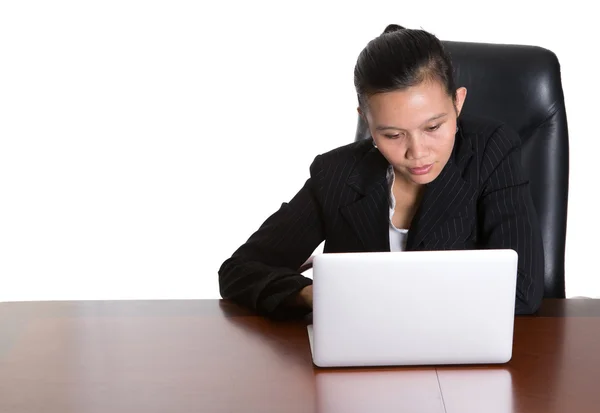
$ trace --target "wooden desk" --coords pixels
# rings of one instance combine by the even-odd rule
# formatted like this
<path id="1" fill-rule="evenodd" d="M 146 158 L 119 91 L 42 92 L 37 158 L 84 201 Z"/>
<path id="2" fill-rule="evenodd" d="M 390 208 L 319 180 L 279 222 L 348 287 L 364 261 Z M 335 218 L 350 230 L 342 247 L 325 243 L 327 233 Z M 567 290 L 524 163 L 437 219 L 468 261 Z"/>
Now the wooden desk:
<path id="1" fill-rule="evenodd" d="M 396 368 L 323 370 L 313 367 L 305 328 L 301 323 L 273 323 L 255 316 L 232 304 L 216 300 L 158 301 L 15 303 L 0 303 L 0 413 L 73 413 L 197 412 L 202 413 L 245 412 L 278 413 L 311 412 L 328 413 L 427 412 L 494 413 L 498 412 L 583 413 L 600 411 L 600 300 L 547 300 L 537 316 L 517 318 L 515 326 L 514 357 L 508 365 L 497 367 Z"/>

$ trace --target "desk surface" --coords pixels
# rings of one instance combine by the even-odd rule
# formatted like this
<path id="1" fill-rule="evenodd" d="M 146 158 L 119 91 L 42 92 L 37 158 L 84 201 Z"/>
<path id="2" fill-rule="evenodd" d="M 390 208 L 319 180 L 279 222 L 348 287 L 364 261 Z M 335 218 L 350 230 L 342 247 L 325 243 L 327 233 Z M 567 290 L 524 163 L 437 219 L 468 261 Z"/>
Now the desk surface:
<path id="1" fill-rule="evenodd" d="M 546 300 L 537 316 L 516 318 L 513 358 L 509 364 L 497 367 L 393 368 L 320 370 L 312 365 L 305 326 L 300 323 L 275 323 L 255 316 L 231 303 L 215 300 L 184 301 L 126 301 L 0 303 L 0 412 L 20 413 L 171 412 L 262 412 L 376 413 L 390 411 L 469 413 L 524 412 L 531 413 L 600 412 L 600 300 Z"/>

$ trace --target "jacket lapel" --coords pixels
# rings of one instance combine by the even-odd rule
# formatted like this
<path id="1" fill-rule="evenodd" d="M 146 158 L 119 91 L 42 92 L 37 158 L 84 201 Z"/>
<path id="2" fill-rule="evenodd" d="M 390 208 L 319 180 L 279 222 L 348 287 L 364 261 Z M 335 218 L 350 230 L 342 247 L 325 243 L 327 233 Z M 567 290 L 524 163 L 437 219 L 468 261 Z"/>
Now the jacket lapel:
<path id="1" fill-rule="evenodd" d="M 461 138 L 459 145 L 455 146 L 453 153 L 448 162 L 436 180 L 427 185 L 420 205 L 413 219 L 408 235 L 407 250 L 419 249 L 419 245 L 438 227 L 451 217 L 462 207 L 473 201 L 476 194 L 476 185 L 464 179 L 462 175 L 465 165 L 472 157 L 471 142 Z"/>
<path id="2" fill-rule="evenodd" d="M 356 201 L 341 208 L 340 212 L 362 243 L 365 250 L 370 252 L 389 251 L 389 217 L 388 194 L 386 175 L 388 162 L 377 149 L 371 148 L 359 162 L 347 180 L 347 184 L 363 196 Z"/>

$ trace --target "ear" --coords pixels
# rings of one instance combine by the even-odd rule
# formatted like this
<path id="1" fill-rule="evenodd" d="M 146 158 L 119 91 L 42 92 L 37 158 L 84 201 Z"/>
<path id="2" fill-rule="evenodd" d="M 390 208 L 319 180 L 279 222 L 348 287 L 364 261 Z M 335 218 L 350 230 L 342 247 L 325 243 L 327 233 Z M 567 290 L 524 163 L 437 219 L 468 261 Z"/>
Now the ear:
<path id="1" fill-rule="evenodd" d="M 366 116 L 362 109 L 359 107 L 357 107 L 357 111 L 360 117 L 366 122 L 367 122 Z"/>
<path id="2" fill-rule="evenodd" d="M 459 116 L 462 110 L 467 94 L 467 90 L 465 87 L 461 87 L 457 89 L 455 93 L 456 97 L 455 102 L 455 107 L 457 112 L 457 116 Z"/>

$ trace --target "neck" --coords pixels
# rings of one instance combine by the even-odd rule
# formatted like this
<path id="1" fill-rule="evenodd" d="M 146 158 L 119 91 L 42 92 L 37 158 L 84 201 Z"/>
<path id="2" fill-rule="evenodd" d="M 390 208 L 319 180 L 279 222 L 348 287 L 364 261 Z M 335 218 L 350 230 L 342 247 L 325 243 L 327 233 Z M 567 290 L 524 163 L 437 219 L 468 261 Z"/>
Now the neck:
<path id="1" fill-rule="evenodd" d="M 419 184 L 412 181 L 408 179 L 402 174 L 394 169 L 394 173 L 395 177 L 394 182 L 394 189 L 402 192 L 406 194 L 414 194 L 416 198 L 421 195 L 425 188 L 424 184 Z"/>

